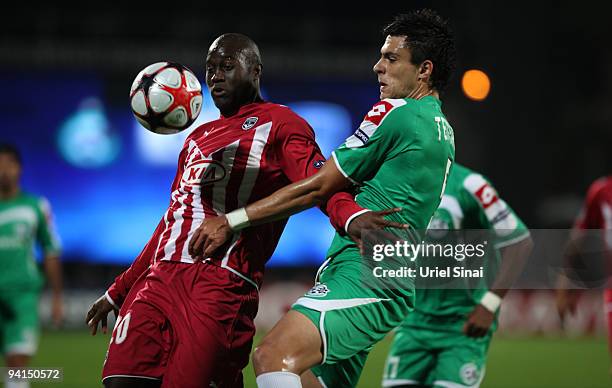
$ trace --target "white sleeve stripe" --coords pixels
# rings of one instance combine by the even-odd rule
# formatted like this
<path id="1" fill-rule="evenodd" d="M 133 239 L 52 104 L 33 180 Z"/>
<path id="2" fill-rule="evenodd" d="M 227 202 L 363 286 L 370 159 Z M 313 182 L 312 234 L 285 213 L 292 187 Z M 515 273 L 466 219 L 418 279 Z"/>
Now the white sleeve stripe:
<path id="1" fill-rule="evenodd" d="M 351 215 L 347 220 L 344 227 L 344 229 L 348 234 L 348 228 L 350 223 L 357 217 L 367 212 L 369 212 L 372 210 L 368 209 L 364 209 L 362 210 L 357 212 Z"/>
<path id="2" fill-rule="evenodd" d="M 529 237 L 530 237 L 530 233 L 528 231 L 523 234 L 509 240 L 500 242 L 495 244 L 495 248 L 499 249 L 502 248 L 512 245 L 521 241 Z"/>
<path id="3" fill-rule="evenodd" d="M 345 178 L 349 179 L 353 184 L 358 184 L 356 185 L 360 184 L 353 179 L 344 171 L 340 165 L 336 155 L 335 151 L 332 152 L 332 157 L 337 168 Z"/>
<path id="4" fill-rule="evenodd" d="M 110 296 L 107 290 L 104 295 L 107 300 L 114 308 L 119 309 L 120 309 Z"/>

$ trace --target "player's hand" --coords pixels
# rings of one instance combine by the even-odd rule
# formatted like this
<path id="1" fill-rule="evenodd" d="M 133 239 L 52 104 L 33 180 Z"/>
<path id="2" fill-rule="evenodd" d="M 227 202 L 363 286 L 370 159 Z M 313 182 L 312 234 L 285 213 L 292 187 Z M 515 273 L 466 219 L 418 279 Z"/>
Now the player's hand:
<path id="1" fill-rule="evenodd" d="M 576 312 L 577 305 L 579 297 L 579 292 L 575 289 L 556 289 L 556 302 L 558 314 L 562 324 L 563 324 L 567 315 L 574 315 Z"/>
<path id="2" fill-rule="evenodd" d="M 467 336 L 476 338 L 485 336 L 489 330 L 495 318 L 495 314 L 494 314 L 481 305 L 479 303 L 469 315 L 467 320 L 463 327 L 463 331 Z"/>
<path id="3" fill-rule="evenodd" d="M 363 213 L 350 222 L 347 232 L 350 238 L 356 243 L 359 248 L 361 255 L 365 255 L 362 237 L 363 233 L 370 231 L 380 231 L 386 228 L 408 229 L 409 225 L 391 221 L 384 218 L 386 216 L 395 213 L 400 212 L 402 208 L 392 208 L 379 211 L 371 211 Z M 392 241 L 398 237 L 390 234 L 387 237 L 389 241 Z"/>
<path id="4" fill-rule="evenodd" d="M 51 316 L 53 324 L 55 328 L 59 328 L 62 324 L 64 316 L 63 301 L 61 295 L 54 295 L 52 301 Z"/>
<path id="5" fill-rule="evenodd" d="M 108 302 L 104 294 L 101 297 L 97 299 L 91 307 L 86 316 L 86 322 L 90 329 L 92 335 L 96 335 L 99 321 L 101 324 L 101 330 L 105 335 L 108 331 L 108 313 L 113 310 L 116 318 L 119 312 Z"/>
<path id="6" fill-rule="evenodd" d="M 227 242 L 232 237 L 233 233 L 225 216 L 220 216 L 205 220 L 196 230 L 189 243 L 188 250 L 190 254 L 194 259 L 199 260 L 209 257 L 221 246 Z"/>

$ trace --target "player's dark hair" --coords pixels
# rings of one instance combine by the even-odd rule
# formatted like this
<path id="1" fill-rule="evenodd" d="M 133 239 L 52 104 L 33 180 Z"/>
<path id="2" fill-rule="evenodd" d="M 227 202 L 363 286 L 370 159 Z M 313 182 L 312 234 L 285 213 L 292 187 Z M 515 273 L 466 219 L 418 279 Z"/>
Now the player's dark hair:
<path id="1" fill-rule="evenodd" d="M 7 154 L 12 157 L 13 157 L 16 162 L 20 165 L 22 165 L 22 162 L 21 155 L 17 147 L 7 143 L 0 143 L 0 154 Z"/>
<path id="2" fill-rule="evenodd" d="M 448 22 L 431 9 L 423 9 L 396 16 L 392 23 L 383 29 L 384 36 L 406 36 L 405 40 L 411 53 L 411 62 L 416 66 L 429 59 L 434 65 L 430 80 L 431 86 L 439 92 L 443 92 L 447 85 L 456 66 L 456 49 L 453 34 Z"/>

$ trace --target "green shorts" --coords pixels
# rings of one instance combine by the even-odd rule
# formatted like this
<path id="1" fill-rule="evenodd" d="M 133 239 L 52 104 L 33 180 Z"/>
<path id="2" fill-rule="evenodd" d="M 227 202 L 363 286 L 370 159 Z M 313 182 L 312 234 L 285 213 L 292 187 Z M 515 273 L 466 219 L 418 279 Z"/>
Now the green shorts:
<path id="1" fill-rule="evenodd" d="M 39 333 L 38 307 L 39 295 L 39 291 L 0 291 L 0 351 L 4 355 L 16 354 L 25 355 L 34 355 L 37 348 Z"/>
<path id="2" fill-rule="evenodd" d="M 383 387 L 405 386 L 410 385 L 432 387 L 478 388 L 485 374 L 486 357 L 491 338 L 491 333 L 481 338 L 474 338 L 468 337 L 461 332 L 464 319 L 448 322 L 445 326 L 439 323 L 433 324 L 428 327 L 402 325 L 397 331 L 388 356 L 383 374 Z M 424 315 L 420 321 L 424 324 L 429 323 Z"/>
<path id="3" fill-rule="evenodd" d="M 353 258 L 352 260 L 334 260 L 328 265 L 319 270 L 316 285 L 307 293 L 296 301 L 292 308 L 308 317 L 320 331 L 323 345 L 323 359 L 321 364 L 312 368 L 314 374 L 325 387 L 352 387 L 356 385 L 368 354 L 374 344 L 383 339 L 387 333 L 400 324 L 413 307 L 414 292 L 405 292 L 401 298 L 395 293 L 382 289 L 376 289 L 365 286 L 360 279 L 361 263 Z"/>

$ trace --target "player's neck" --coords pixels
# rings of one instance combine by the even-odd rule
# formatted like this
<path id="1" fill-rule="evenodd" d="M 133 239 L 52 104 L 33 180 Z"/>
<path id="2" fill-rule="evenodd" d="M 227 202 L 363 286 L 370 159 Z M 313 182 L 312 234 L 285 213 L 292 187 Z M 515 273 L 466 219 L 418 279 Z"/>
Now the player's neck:
<path id="1" fill-rule="evenodd" d="M 245 99 L 235 106 L 221 111 L 221 115 L 226 118 L 236 115 L 243 107 L 249 105 L 253 103 L 262 102 L 264 101 L 258 89 L 254 94 Z"/>
<path id="2" fill-rule="evenodd" d="M 416 99 L 417 100 L 431 95 L 439 99 L 439 93 L 435 90 L 431 88 L 425 83 L 419 83 L 408 95 L 406 98 Z"/>
<path id="3" fill-rule="evenodd" d="M 19 186 L 13 186 L 15 187 L 1 188 L 0 189 L 0 199 L 3 200 L 9 200 L 14 198 L 17 197 L 20 191 Z"/>

